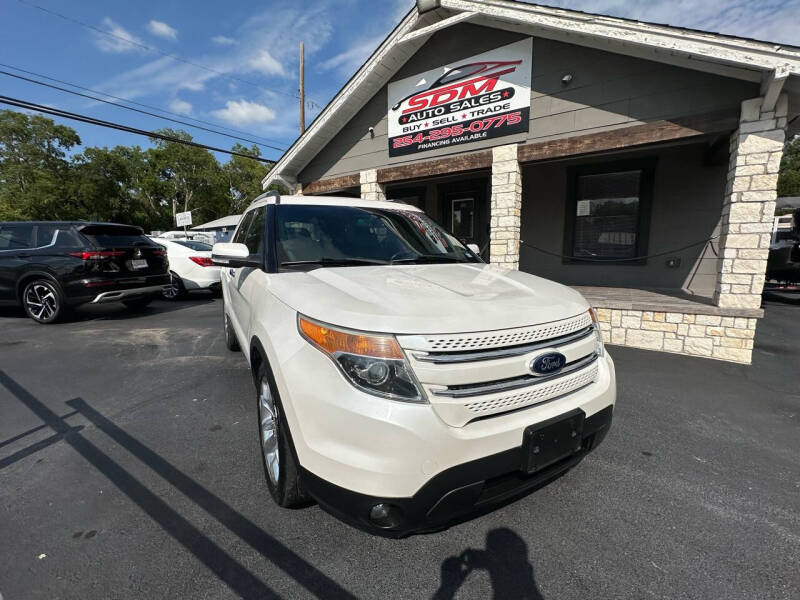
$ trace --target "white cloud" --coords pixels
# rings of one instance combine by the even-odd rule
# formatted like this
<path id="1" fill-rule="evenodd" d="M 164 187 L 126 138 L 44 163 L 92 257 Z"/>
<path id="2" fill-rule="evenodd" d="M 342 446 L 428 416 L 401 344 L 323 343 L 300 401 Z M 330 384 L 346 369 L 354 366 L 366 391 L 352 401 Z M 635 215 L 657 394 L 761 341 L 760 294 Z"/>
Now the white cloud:
<path id="1" fill-rule="evenodd" d="M 173 40 L 177 39 L 177 30 L 166 23 L 156 20 L 152 20 L 147 24 L 147 28 L 150 33 L 157 36 L 168 39 Z"/>
<path id="2" fill-rule="evenodd" d="M 174 112 L 187 115 L 191 115 L 193 107 L 192 104 L 186 101 L 176 98 L 170 104 L 170 109 Z"/>
<path id="3" fill-rule="evenodd" d="M 236 45 L 237 41 L 232 38 L 220 35 L 211 38 L 212 42 L 218 45 L 223 46 L 229 46 Z"/>
<path id="4" fill-rule="evenodd" d="M 252 69 L 266 75 L 284 75 L 284 70 L 281 64 L 266 50 L 262 50 L 248 61 L 248 63 Z"/>
<path id="5" fill-rule="evenodd" d="M 144 50 L 140 45 L 143 44 L 142 40 L 131 33 L 108 17 L 105 17 L 102 22 L 103 27 L 111 35 L 106 35 L 99 33 L 95 33 L 95 44 L 102 52 L 119 53 L 138 51 Z"/>
<path id="6" fill-rule="evenodd" d="M 320 63 L 319 68 L 324 71 L 337 69 L 346 74 L 352 74 L 358 69 L 375 50 L 383 40 L 385 36 L 379 35 L 364 40 L 344 51 Z"/>
<path id="7" fill-rule="evenodd" d="M 275 111 L 264 105 L 256 102 L 252 102 L 244 100 L 234 101 L 228 100 L 226 104 L 225 108 L 212 111 L 213 115 L 229 123 L 236 125 L 244 125 L 263 124 L 274 120 L 276 116 Z"/>

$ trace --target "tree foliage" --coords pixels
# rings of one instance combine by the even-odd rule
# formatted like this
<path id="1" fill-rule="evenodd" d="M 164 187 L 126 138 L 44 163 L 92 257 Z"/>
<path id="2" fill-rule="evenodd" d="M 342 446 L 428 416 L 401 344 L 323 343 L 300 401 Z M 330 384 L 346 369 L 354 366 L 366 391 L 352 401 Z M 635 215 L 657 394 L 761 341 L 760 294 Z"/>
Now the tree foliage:
<path id="1" fill-rule="evenodd" d="M 139 225 L 147 231 L 173 229 L 173 212 L 192 210 L 194 223 L 199 223 L 240 212 L 261 192 L 261 181 L 268 171 L 269 165 L 243 157 L 233 157 L 223 165 L 207 150 L 177 143 L 153 139 L 153 147 L 144 150 L 138 146 L 88 147 L 79 153 L 67 154 L 82 142 L 74 130 L 43 117 L 10 111 L 0 111 L 0 220 L 40 219 L 45 220 L 67 219 L 113 221 Z M 166 129 L 159 132 L 181 139 L 191 140 L 189 133 Z M 236 144 L 234 151 L 260 156 L 257 146 L 249 148 Z"/>
<path id="2" fill-rule="evenodd" d="M 784 150 L 778 182 L 777 191 L 779 197 L 792 196 L 800 196 L 800 137 L 796 137 L 793 141 L 788 144 Z"/>

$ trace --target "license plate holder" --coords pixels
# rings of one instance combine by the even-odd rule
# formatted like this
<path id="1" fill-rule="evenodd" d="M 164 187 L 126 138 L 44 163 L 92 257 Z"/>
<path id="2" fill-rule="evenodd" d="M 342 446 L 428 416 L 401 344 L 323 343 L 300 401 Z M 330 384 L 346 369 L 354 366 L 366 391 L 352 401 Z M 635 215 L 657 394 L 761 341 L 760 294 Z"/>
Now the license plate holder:
<path id="1" fill-rule="evenodd" d="M 143 259 L 132 259 L 130 262 L 130 266 L 131 270 L 137 270 L 146 269 L 148 266 L 147 260 Z"/>
<path id="2" fill-rule="evenodd" d="M 530 474 L 545 468 L 579 451 L 582 445 L 582 435 L 585 418 L 585 414 L 580 408 L 525 428 L 523 435 L 522 452 L 522 469 Z"/>

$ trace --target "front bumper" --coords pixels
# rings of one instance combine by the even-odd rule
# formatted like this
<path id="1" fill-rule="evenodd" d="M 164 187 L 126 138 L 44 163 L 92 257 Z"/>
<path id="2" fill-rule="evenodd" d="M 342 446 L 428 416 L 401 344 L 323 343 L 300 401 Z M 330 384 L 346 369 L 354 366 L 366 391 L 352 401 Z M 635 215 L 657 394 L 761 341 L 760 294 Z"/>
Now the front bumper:
<path id="1" fill-rule="evenodd" d="M 414 499 L 422 497 L 418 508 L 408 508 L 403 527 L 387 533 L 397 536 L 438 522 L 439 514 L 427 516 L 432 506 L 452 488 L 438 482 L 451 481 L 446 473 L 462 473 L 465 465 L 490 465 L 473 477 L 456 476 L 457 484 L 468 485 L 521 475 L 519 455 L 526 427 L 580 409 L 586 416 L 586 436 L 591 436 L 590 423 L 609 421 L 616 396 L 614 365 L 607 353 L 596 361 L 597 373 L 593 381 L 576 390 L 542 402 L 500 414 L 482 415 L 463 425 L 453 425 L 450 411 L 441 411 L 442 404 L 396 402 L 361 392 L 348 382 L 329 358 L 300 337 L 292 319 L 277 319 L 271 332 L 273 338 L 281 340 L 280 351 L 269 352 L 274 360 L 273 371 L 291 432 L 298 460 L 310 491 L 322 505 L 346 520 L 370 527 L 362 508 L 373 499 L 397 499 L 402 505 L 416 506 Z M 513 489 L 512 494 L 531 487 L 549 476 L 540 472 L 535 478 L 525 477 L 520 489 Z M 496 498 L 493 491 L 472 503 L 481 505 Z M 596 436 L 584 445 L 585 453 L 595 446 L 601 436 Z M 359 507 L 348 519 L 349 506 Z M 576 455 L 564 469 L 581 460 Z M 607 417 L 593 417 L 608 408 Z"/>
<path id="2" fill-rule="evenodd" d="M 301 476 L 305 487 L 324 509 L 347 523 L 371 533 L 388 537 L 401 537 L 414 533 L 437 530 L 507 502 L 550 482 L 577 464 L 603 441 L 611 426 L 613 406 L 609 406 L 585 419 L 581 447 L 579 451 L 540 471 L 528 475 L 521 467 L 523 460 L 521 446 L 452 467 L 436 475 L 411 497 L 402 498 L 374 496 L 355 492 L 326 481 L 307 470 L 301 468 Z M 369 517 L 376 504 L 391 507 L 391 522 L 379 524 Z"/>

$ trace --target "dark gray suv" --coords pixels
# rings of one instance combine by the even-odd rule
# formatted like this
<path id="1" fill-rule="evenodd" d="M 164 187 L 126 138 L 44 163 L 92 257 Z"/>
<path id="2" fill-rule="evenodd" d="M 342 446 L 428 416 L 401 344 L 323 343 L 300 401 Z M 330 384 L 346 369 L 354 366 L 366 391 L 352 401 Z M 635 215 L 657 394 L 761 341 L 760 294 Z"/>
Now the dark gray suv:
<path id="1" fill-rule="evenodd" d="M 132 308 L 144 307 L 169 284 L 168 262 L 165 249 L 146 236 L 141 228 L 111 223 L 41 221 L 37 222 L 0 222 L 0 305 L 22 305 L 27 315 L 38 323 L 51 323 L 58 320 L 68 307 L 82 304 L 120 301 Z"/>

